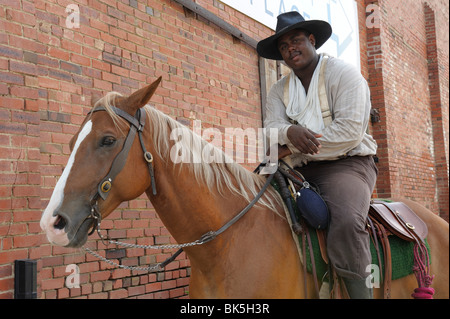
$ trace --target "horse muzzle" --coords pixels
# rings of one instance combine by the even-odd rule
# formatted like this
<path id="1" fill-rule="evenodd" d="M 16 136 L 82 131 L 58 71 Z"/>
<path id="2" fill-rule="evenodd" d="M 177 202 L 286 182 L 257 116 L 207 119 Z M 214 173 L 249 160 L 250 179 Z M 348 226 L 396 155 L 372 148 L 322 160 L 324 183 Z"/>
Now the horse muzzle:
<path id="1" fill-rule="evenodd" d="M 71 216 L 62 210 L 56 210 L 50 217 L 42 218 L 40 223 L 41 227 L 46 233 L 48 239 L 51 243 L 56 245 L 75 248 L 80 247 L 87 241 L 89 229 L 95 225 L 95 221 L 90 216 L 89 211 L 84 210 L 73 216 Z"/>

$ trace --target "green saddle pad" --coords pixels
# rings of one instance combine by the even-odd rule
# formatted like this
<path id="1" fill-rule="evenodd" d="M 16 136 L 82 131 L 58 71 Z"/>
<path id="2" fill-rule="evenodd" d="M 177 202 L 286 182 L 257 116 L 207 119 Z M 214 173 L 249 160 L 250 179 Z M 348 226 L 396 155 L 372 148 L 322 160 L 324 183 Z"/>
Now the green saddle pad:
<path id="1" fill-rule="evenodd" d="M 413 273 L 414 259 L 414 243 L 406 241 L 392 235 L 389 236 L 389 240 L 391 251 L 392 273 L 392 280 L 398 279 Z M 323 260 L 321 256 L 316 230 L 309 229 L 312 244 L 317 276 L 321 281 L 328 269 L 328 265 Z M 374 244 L 371 239 L 370 247 L 372 258 L 372 264 L 378 266 L 380 265 Z M 312 273 L 312 267 L 308 245 L 306 245 L 306 260 L 308 272 Z M 383 249 L 380 242 L 378 243 L 382 267 L 384 267 L 384 258 Z M 430 249 L 427 240 L 424 241 L 428 250 Z M 302 246 L 302 239 L 299 235 L 299 241 Z M 380 270 L 384 276 L 384 269 L 380 269 Z"/>

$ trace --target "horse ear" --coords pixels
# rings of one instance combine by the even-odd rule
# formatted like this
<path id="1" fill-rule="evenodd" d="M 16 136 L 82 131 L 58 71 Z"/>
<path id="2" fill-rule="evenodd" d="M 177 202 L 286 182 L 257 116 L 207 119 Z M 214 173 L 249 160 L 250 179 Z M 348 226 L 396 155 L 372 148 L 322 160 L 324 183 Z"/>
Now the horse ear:
<path id="1" fill-rule="evenodd" d="M 102 96 L 96 93 L 93 93 L 91 97 L 91 105 L 94 106 L 102 97 Z"/>
<path id="2" fill-rule="evenodd" d="M 120 101 L 118 107 L 124 110 L 129 112 L 130 114 L 134 115 L 136 111 L 146 105 L 156 90 L 158 86 L 161 81 L 162 77 L 161 76 L 151 84 L 133 93 L 128 97 Z"/>

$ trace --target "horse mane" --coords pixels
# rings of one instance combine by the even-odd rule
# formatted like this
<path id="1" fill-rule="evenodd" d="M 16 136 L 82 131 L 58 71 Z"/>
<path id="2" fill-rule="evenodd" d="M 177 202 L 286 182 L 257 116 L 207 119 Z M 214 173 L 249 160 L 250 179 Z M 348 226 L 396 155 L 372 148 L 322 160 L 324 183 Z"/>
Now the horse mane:
<path id="1" fill-rule="evenodd" d="M 170 142 L 171 132 L 176 129 L 182 131 L 183 135 L 188 134 L 176 143 L 190 142 L 189 145 L 180 145 L 191 152 L 191 158 L 202 158 L 202 152 L 206 147 L 215 160 L 209 163 L 201 160 L 197 163 L 184 163 L 183 161 L 177 164 L 174 163 L 174 167 L 188 165 L 191 173 L 193 173 L 197 182 L 207 186 L 208 190 L 213 191 L 215 187 L 222 195 L 225 188 L 234 193 L 240 195 L 249 203 L 263 186 L 266 180 L 263 176 L 252 173 L 231 159 L 220 149 L 209 143 L 196 134 L 189 128 L 168 116 L 150 105 L 145 105 L 144 108 L 148 116 L 152 130 L 152 138 L 154 146 L 158 156 L 162 159 L 170 159 Z M 95 103 L 94 107 L 103 106 L 112 119 L 115 125 L 119 127 L 119 123 L 125 122 L 122 118 L 115 114 L 111 106 L 115 104 L 116 98 L 122 96 L 119 92 L 109 92 L 102 98 Z M 277 206 L 284 207 L 281 197 L 272 187 L 269 187 L 257 203 L 270 209 L 282 217 L 285 218 L 278 213 Z"/>

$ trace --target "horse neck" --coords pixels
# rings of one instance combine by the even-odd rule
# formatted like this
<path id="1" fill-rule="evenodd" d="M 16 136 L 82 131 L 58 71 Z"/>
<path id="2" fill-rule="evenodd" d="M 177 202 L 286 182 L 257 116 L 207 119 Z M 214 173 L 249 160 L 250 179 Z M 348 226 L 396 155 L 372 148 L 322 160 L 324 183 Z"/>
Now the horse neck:
<path id="1" fill-rule="evenodd" d="M 197 181 L 194 175 L 189 169 L 188 164 L 184 164 L 180 167 L 170 161 L 164 162 L 161 158 L 155 159 L 155 182 L 157 190 L 157 195 L 151 194 L 151 186 L 146 192 L 160 218 L 168 230 L 178 243 L 192 242 L 198 239 L 204 234 L 209 231 L 218 229 L 242 209 L 245 204 L 245 200 L 237 195 L 225 190 L 221 193 L 216 189 L 210 189 L 202 183 Z"/>
<path id="2" fill-rule="evenodd" d="M 172 130 L 180 128 L 177 123 L 161 113 L 152 109 L 148 109 L 149 115 L 147 119 L 146 130 L 144 135 L 146 147 L 154 156 L 154 164 L 155 181 L 157 192 L 155 196 L 151 194 L 151 186 L 146 192 L 155 209 L 162 221 L 176 241 L 180 243 L 192 241 L 197 239 L 206 232 L 220 228 L 230 218 L 230 214 L 237 214 L 245 202 L 239 195 L 233 194 L 226 186 L 220 194 L 216 187 L 209 187 L 194 174 L 203 174 L 204 167 L 196 166 L 201 169 L 196 171 L 191 166 L 203 164 L 183 163 L 173 163 L 170 153 L 175 143 L 171 138 Z M 233 200 L 231 208 L 229 204 L 224 208 L 223 202 Z M 183 128 L 185 136 L 190 136 L 187 128 Z M 227 181 L 236 182 L 232 176 Z M 196 149 L 189 144 L 189 149 Z M 197 139 L 195 145 L 201 142 Z M 164 142 L 170 139 L 169 144 Z"/>
<path id="3" fill-rule="evenodd" d="M 295 244 L 292 239 L 289 227 L 283 219 L 278 217 L 267 208 L 258 205 L 247 215 L 211 241 L 203 245 L 183 248 L 190 260 L 192 274 L 191 281 L 191 297 L 202 298 L 258 297 L 276 296 L 280 285 L 289 291 L 279 294 L 283 297 L 301 297 L 303 291 L 300 287 L 304 281 L 303 276 L 298 270 L 300 266 Z M 210 190 L 196 180 L 185 166 L 179 173 L 178 168 L 163 164 L 159 158 L 155 164 L 156 185 L 158 194 L 153 196 L 149 187 L 147 194 L 162 221 L 177 243 L 193 242 L 209 231 L 217 231 L 246 206 L 247 202 L 244 198 L 229 191 L 220 192 Z M 286 262 L 289 266 L 283 271 L 279 271 L 279 261 Z M 252 261 L 243 263 L 244 257 Z M 259 284 L 254 286 L 255 280 Z"/>

